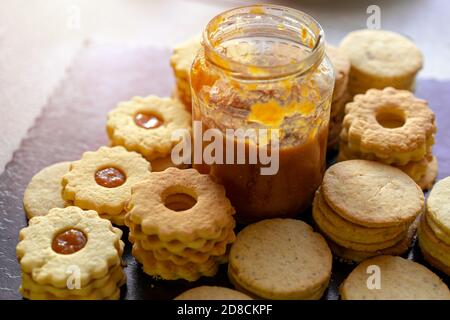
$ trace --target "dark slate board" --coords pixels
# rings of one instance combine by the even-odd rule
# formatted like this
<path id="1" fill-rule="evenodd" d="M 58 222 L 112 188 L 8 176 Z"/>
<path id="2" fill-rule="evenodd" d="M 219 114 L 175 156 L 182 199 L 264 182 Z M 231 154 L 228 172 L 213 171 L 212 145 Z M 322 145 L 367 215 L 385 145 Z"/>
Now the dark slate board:
<path id="1" fill-rule="evenodd" d="M 94 150 L 107 143 L 105 128 L 106 114 L 119 101 L 126 100 L 135 95 L 143 95 L 154 94 L 162 96 L 170 96 L 173 86 L 173 79 L 169 64 L 170 49 L 134 48 L 103 46 L 88 46 L 83 48 L 62 82 L 56 89 L 28 134 L 0 177 L 0 299 L 21 299 L 18 289 L 21 281 L 19 265 L 16 260 L 15 249 L 19 230 L 27 224 L 22 206 L 23 191 L 31 177 L 42 168 L 56 162 L 79 159 L 83 151 Z M 222 266 L 218 275 L 214 278 L 202 279 L 194 283 L 182 281 L 156 281 L 143 273 L 131 255 L 129 242 L 127 244 L 125 254 L 127 283 L 122 292 L 123 299 L 171 299 L 186 289 L 205 284 L 229 286 L 226 274 L 226 265 Z M 430 105 L 437 115 L 439 132 L 436 139 L 435 153 L 439 160 L 440 168 L 439 178 L 450 176 L 450 133 L 448 129 L 450 125 L 450 81 L 440 81 L 420 79 L 417 88 L 417 95 L 430 101 Z M 338 299 L 337 288 L 353 267 L 335 261 L 330 286 L 323 298 L 330 299 Z M 423 263 L 417 244 L 407 256 Z"/>

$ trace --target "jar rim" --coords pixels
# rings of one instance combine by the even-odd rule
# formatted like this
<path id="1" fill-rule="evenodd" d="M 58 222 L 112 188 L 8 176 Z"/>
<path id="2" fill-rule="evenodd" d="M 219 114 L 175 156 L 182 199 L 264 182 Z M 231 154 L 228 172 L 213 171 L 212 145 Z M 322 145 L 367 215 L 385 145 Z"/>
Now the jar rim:
<path id="1" fill-rule="evenodd" d="M 257 4 L 237 7 L 223 12 L 217 15 L 209 21 L 203 32 L 203 44 L 205 55 L 213 64 L 233 75 L 243 78 L 260 79 L 262 80 L 277 77 L 284 77 L 292 75 L 305 73 L 313 67 L 319 65 L 325 55 L 325 44 L 324 32 L 320 24 L 311 16 L 302 11 L 285 6 L 268 4 Z M 288 63 L 268 66 L 254 64 L 240 61 L 231 58 L 216 49 L 218 44 L 213 38 L 213 34 L 218 31 L 219 27 L 229 19 L 235 17 L 240 14 L 259 15 L 269 15 L 293 22 L 297 22 L 307 33 L 313 41 L 313 43 L 308 43 L 310 50 L 301 60 L 295 62 L 289 61 Z M 299 31 L 298 44 L 305 45 L 302 41 L 303 33 Z M 251 72 L 257 68 L 259 72 L 255 73 Z"/>

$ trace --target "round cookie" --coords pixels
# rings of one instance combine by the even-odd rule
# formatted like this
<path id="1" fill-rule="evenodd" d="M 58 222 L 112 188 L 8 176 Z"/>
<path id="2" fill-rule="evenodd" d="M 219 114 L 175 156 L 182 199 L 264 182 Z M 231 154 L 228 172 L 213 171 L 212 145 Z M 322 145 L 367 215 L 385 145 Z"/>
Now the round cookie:
<path id="1" fill-rule="evenodd" d="M 70 162 L 60 162 L 49 166 L 43 169 L 33 176 L 25 191 L 23 201 L 23 205 L 28 219 L 31 219 L 32 217 L 45 215 L 53 208 L 64 208 L 66 204 L 61 195 L 62 191 L 62 186 L 61 184 L 62 176 L 69 171 L 70 166 Z"/>
<path id="2" fill-rule="evenodd" d="M 432 230 L 428 224 L 426 218 L 422 218 L 418 230 L 418 235 L 421 248 L 423 249 L 437 260 L 441 261 L 445 265 L 450 266 L 450 245 L 448 245 L 443 241 L 436 237 Z"/>
<path id="3" fill-rule="evenodd" d="M 388 87 L 382 90 L 370 89 L 363 95 L 356 95 L 351 102 L 346 104 L 345 110 L 346 114 L 343 121 L 343 129 L 340 137 L 348 146 L 350 152 L 357 154 L 359 158 L 374 159 L 388 164 L 405 165 L 411 161 L 421 161 L 426 155 L 431 153 L 431 148 L 434 143 L 434 135 L 436 131 L 435 120 L 435 115 L 428 106 L 426 101 L 415 97 L 411 92 Z"/>
<path id="4" fill-rule="evenodd" d="M 431 191 L 427 201 L 427 209 L 430 219 L 444 231 L 448 234 L 450 234 L 450 176 L 437 182 Z"/>
<path id="5" fill-rule="evenodd" d="M 334 87 L 332 100 L 333 102 L 343 98 L 344 95 L 347 88 L 348 79 L 350 70 L 350 62 L 347 56 L 341 49 L 327 44 L 326 47 L 326 54 L 330 60 L 333 66 L 335 75 L 335 83 Z"/>
<path id="6" fill-rule="evenodd" d="M 340 48 L 345 52 L 349 59 L 351 64 L 349 87 L 353 94 L 363 93 L 370 88 L 382 88 L 390 86 L 400 89 L 410 90 L 414 85 L 415 77 L 417 73 L 423 66 L 423 57 L 421 52 L 413 42 L 401 35 L 390 31 L 380 30 L 365 29 L 351 32 L 341 41 Z"/>
<path id="7" fill-rule="evenodd" d="M 143 155 L 149 162 L 157 159 L 170 157 L 172 148 L 180 141 L 172 138 L 173 131 L 182 130 L 186 130 L 189 134 L 191 130 L 191 115 L 178 100 L 167 98 L 162 98 L 155 96 L 149 96 L 147 97 L 135 97 L 129 101 L 122 102 L 113 110 L 109 112 L 107 122 L 107 132 L 112 146 L 124 146 L 128 151 L 135 151 Z"/>
<path id="8" fill-rule="evenodd" d="M 347 220 L 359 225 L 370 227 L 383 227 L 396 226 L 413 221 L 424 209 L 424 195 L 419 186 L 407 175 L 400 170 L 390 166 L 368 160 L 350 160 L 335 164 L 326 171 L 322 185 L 322 195 L 329 206 L 341 216 Z"/>
<path id="9" fill-rule="evenodd" d="M 419 181 L 417 182 L 420 187 L 424 190 L 428 190 L 432 188 L 437 177 L 438 173 L 438 161 L 436 157 L 434 156 L 433 155 L 431 161 L 428 162 L 427 167 L 425 173 Z"/>
<path id="10" fill-rule="evenodd" d="M 64 200 L 70 201 L 75 205 L 83 209 L 95 210 L 103 217 L 110 219 L 116 223 L 123 224 L 125 203 L 129 200 L 131 193 L 131 186 L 150 177 L 150 164 L 139 154 L 135 152 L 129 152 L 124 148 L 119 146 L 114 148 L 106 147 L 102 147 L 94 152 L 85 152 L 80 160 L 71 163 L 70 171 L 64 175 L 62 180 L 63 190 L 62 196 Z"/>
<path id="11" fill-rule="evenodd" d="M 324 291 L 331 275 L 332 259 L 331 252 L 326 242 L 320 234 L 314 232 L 312 228 L 302 221 L 289 219 L 269 219 L 248 226 L 240 232 L 230 250 L 228 270 L 229 278 L 247 291 L 259 297 L 266 299 L 307 299 L 312 297 L 320 298 Z"/>
<path id="12" fill-rule="evenodd" d="M 253 300 L 245 294 L 235 290 L 223 287 L 213 286 L 201 286 L 186 291 L 176 297 L 174 300 Z"/>
<path id="13" fill-rule="evenodd" d="M 341 286 L 340 291 L 342 300 L 436 300 L 450 300 L 450 292 L 448 288 L 440 278 L 427 268 L 417 263 L 400 257 L 392 256 L 380 256 L 363 261 L 350 274 Z M 375 277 L 376 273 L 368 273 L 367 269 L 371 266 L 378 266 L 380 273 L 380 288 L 369 289 L 368 284 L 371 276 Z"/>

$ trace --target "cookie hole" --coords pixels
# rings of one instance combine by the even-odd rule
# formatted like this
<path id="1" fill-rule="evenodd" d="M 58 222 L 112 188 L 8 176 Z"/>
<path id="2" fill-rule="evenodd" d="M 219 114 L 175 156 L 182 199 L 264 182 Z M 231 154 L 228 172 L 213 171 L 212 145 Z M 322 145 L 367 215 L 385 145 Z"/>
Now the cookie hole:
<path id="1" fill-rule="evenodd" d="M 163 193 L 163 202 L 165 206 L 169 209 L 177 212 L 184 211 L 188 210 L 195 206 L 197 202 L 197 197 L 196 193 L 192 190 L 188 188 L 184 187 L 175 186 L 167 189 Z"/>
<path id="2" fill-rule="evenodd" d="M 96 171 L 95 176 L 95 180 L 97 184 L 103 187 L 110 188 L 115 188 L 120 186 L 124 184 L 126 180 L 126 176 L 122 170 L 112 167 L 106 167 Z"/>
<path id="3" fill-rule="evenodd" d="M 382 127 L 390 129 L 398 128 L 403 127 L 406 121 L 406 119 L 405 115 L 403 111 L 396 108 L 386 108 L 379 110 L 376 115 L 376 119 L 377 121 Z"/>
<path id="4" fill-rule="evenodd" d="M 139 112 L 135 114 L 134 119 L 135 124 L 145 129 L 155 129 L 161 126 L 164 122 L 162 118 L 158 115 L 154 113 L 150 112 Z"/>
<path id="5" fill-rule="evenodd" d="M 83 231 L 74 228 L 70 228 L 63 231 L 59 233 L 53 238 L 52 243 L 52 250 L 59 254 L 72 254 L 82 249 L 86 245 L 87 241 L 87 237 Z"/>

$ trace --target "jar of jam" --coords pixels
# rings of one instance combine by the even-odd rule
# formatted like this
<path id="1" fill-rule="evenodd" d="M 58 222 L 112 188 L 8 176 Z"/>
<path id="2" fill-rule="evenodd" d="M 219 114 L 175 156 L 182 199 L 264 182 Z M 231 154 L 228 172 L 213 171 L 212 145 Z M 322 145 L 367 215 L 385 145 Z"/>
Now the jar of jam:
<path id="1" fill-rule="evenodd" d="M 194 60 L 191 71 L 192 111 L 194 126 L 194 168 L 203 173 L 208 173 L 219 183 L 224 185 L 228 197 L 235 208 L 239 222 L 247 223 L 268 218 L 296 216 L 310 206 L 315 192 L 321 183 L 325 169 L 327 137 L 334 78 L 333 68 L 325 53 L 323 29 L 313 18 L 302 12 L 285 7 L 272 5 L 254 5 L 229 10 L 210 20 L 203 33 L 202 48 Z M 265 139 L 265 147 L 269 146 L 269 155 L 278 154 L 277 172 L 262 174 L 262 168 L 267 167 L 267 163 L 250 161 L 252 152 L 262 148 L 262 139 L 255 139 L 258 135 L 239 136 L 228 133 L 240 130 L 277 131 L 277 148 Z M 211 134 L 207 139 L 199 133 L 204 133 L 210 128 L 223 134 L 223 150 L 214 157 L 223 157 L 222 161 L 199 161 L 197 146 L 205 150 L 212 141 Z M 244 146 L 247 163 L 236 158 L 237 148 Z M 201 124 L 201 132 L 195 128 Z"/>

